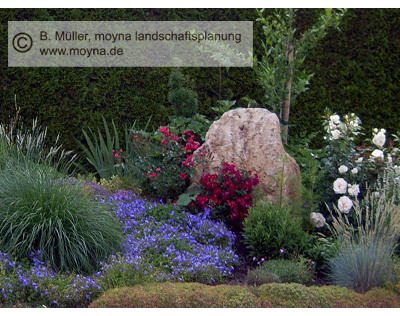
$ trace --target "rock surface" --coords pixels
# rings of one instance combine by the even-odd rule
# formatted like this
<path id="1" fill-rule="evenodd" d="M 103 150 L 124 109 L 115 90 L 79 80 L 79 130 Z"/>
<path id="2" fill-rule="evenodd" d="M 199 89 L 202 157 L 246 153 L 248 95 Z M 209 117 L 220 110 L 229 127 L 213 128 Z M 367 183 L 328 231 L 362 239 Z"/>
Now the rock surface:
<path id="1" fill-rule="evenodd" d="M 300 170 L 295 160 L 285 152 L 281 141 L 279 120 L 275 114 L 265 109 L 259 108 L 234 109 L 223 114 L 221 118 L 213 123 L 207 133 L 204 144 L 194 152 L 193 158 L 199 161 L 203 158 L 204 162 L 195 165 L 196 174 L 193 181 L 192 186 L 197 185 L 203 173 L 218 174 L 223 161 L 235 165 L 238 169 L 249 170 L 258 174 L 260 182 L 255 188 L 266 198 L 272 199 L 279 194 L 279 186 L 273 178 L 280 174 L 284 164 L 284 177 L 286 184 L 283 191 L 283 196 L 290 201 L 297 197 L 296 187 L 300 180 Z M 204 158 L 199 154 L 204 153 Z M 282 156 L 286 163 L 282 162 Z"/>

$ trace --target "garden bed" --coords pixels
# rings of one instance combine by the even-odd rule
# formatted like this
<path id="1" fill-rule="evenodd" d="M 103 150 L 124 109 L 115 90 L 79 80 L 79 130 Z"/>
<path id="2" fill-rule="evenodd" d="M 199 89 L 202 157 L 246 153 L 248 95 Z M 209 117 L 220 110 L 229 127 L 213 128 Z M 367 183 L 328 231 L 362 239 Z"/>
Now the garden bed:
<path id="1" fill-rule="evenodd" d="M 86 143 L 80 145 L 87 162 L 85 166 L 77 163 L 77 157 L 57 144 L 45 144 L 46 130 L 41 130 L 34 119 L 32 129 L 23 128 L 16 116 L 8 125 L 0 124 L 0 306 L 5 307 L 336 307 L 400 307 L 398 242 L 400 235 L 400 135 L 386 135 L 386 129 L 372 129 L 371 139 L 359 140 L 362 135 L 361 120 L 353 113 L 343 116 L 327 111 L 324 125 L 326 147 L 317 149 L 310 148 L 307 138 L 288 144 L 284 150 L 279 133 L 279 122 L 276 116 L 265 109 L 257 110 L 275 122 L 274 133 L 269 133 L 285 157 L 273 158 L 275 165 L 272 173 L 259 176 L 254 168 L 241 168 L 222 159 L 215 168 L 199 173 L 199 166 L 212 160 L 211 145 L 204 154 L 202 144 L 211 121 L 195 114 L 191 117 L 171 117 L 171 123 L 152 132 L 125 128 L 124 139 L 120 141 L 118 130 L 113 121 L 111 129 L 105 119 L 99 131 L 82 131 Z M 294 194 L 284 195 L 289 180 L 292 176 L 300 182 L 290 187 Z M 226 102 L 214 110 L 221 115 L 236 102 Z M 224 148 L 225 138 L 216 139 L 217 147 Z M 237 125 L 239 133 L 253 120 Z M 255 109 L 241 109 L 252 116 Z M 272 178 L 271 189 L 263 180 Z M 261 163 L 257 168 L 266 169 L 269 165 Z M 293 168 L 284 169 L 289 159 Z M 174 72 L 172 78 L 185 78 Z M 233 112 L 228 117 L 241 117 Z"/>

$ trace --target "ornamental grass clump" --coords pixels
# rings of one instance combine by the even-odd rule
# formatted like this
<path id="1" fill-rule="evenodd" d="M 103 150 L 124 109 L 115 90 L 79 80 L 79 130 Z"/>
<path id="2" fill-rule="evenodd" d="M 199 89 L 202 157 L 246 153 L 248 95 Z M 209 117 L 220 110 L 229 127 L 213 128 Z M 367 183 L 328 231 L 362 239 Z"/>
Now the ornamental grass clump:
<path id="1" fill-rule="evenodd" d="M 47 128 L 42 129 L 36 117 L 32 122 L 32 128 L 25 128 L 20 121 L 19 112 L 19 108 L 16 108 L 17 112 L 15 118 L 13 118 L 9 124 L 0 123 L 0 169 L 8 157 L 24 161 L 31 161 L 42 164 L 51 166 L 62 172 L 67 173 L 73 171 L 76 161 L 77 155 L 70 151 L 63 149 L 61 144 L 57 141 L 59 140 L 58 135 L 55 142 L 52 146 L 48 147 L 46 143 L 47 139 Z"/>
<path id="2" fill-rule="evenodd" d="M 4 251 L 14 255 L 18 259 L 27 258 L 32 250 L 40 250 L 44 260 L 48 261 L 53 269 L 60 271 L 72 270 L 79 271 L 91 271 L 114 250 L 118 248 L 122 237 L 118 223 L 110 212 L 110 208 L 99 203 L 83 190 L 79 182 L 71 183 L 56 171 L 50 167 L 32 163 L 25 163 L 9 162 L 0 172 L 0 248 Z"/>
<path id="3" fill-rule="evenodd" d="M 375 192 L 367 192 L 365 199 L 361 202 L 354 200 L 353 218 L 351 222 L 349 216 L 342 213 L 335 207 L 335 215 L 330 229 L 332 233 L 341 243 L 338 253 L 334 257 L 329 260 L 330 276 L 332 283 L 350 288 L 363 293 L 374 287 L 384 285 L 385 282 L 390 282 L 394 281 L 393 263 L 393 256 L 400 233 L 400 210 L 399 206 L 395 204 L 393 197 L 388 199 L 383 191 L 379 193 Z"/>

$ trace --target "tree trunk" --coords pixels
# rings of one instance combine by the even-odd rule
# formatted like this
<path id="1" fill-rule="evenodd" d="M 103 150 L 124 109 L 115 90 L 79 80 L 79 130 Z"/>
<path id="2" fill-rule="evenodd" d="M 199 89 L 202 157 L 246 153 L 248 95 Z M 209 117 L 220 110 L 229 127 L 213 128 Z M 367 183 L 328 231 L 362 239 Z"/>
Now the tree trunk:
<path id="1" fill-rule="evenodd" d="M 222 89 L 222 71 L 221 66 L 217 67 L 219 68 L 219 100 L 221 100 L 222 96 L 221 97 Z"/>
<path id="2" fill-rule="evenodd" d="M 291 96 L 292 76 L 293 74 L 291 69 L 291 65 L 293 61 L 294 50 L 294 46 L 293 44 L 289 44 L 288 49 L 288 79 L 286 87 L 287 91 L 287 96 L 284 102 L 282 114 L 283 127 L 284 143 L 287 144 L 288 140 L 288 136 L 289 126 L 288 128 L 290 109 Z"/>

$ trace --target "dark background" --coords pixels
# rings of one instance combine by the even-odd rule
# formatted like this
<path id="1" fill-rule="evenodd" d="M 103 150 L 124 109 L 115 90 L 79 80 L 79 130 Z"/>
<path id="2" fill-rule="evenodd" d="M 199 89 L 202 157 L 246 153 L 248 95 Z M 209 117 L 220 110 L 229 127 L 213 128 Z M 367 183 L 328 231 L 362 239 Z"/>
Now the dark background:
<path id="1" fill-rule="evenodd" d="M 119 20 L 255 20 L 257 15 L 254 9 L 0 9 L 0 65 L 1 69 L 0 86 L 0 122 L 8 121 L 14 114 L 14 94 L 25 122 L 29 124 L 34 117 L 38 117 L 40 124 L 47 126 L 49 136 L 53 141 L 59 133 L 62 142 L 68 149 L 77 149 L 76 139 L 82 139 L 81 128 L 101 126 L 101 117 L 112 118 L 121 130 L 124 123 L 130 125 L 135 119 L 139 126 L 144 126 L 151 114 L 153 127 L 168 123 L 168 115 L 173 113 L 167 98 L 170 68 L 7 68 L 7 21 L 12 20 L 41 20 L 45 21 L 82 20 L 108 21 Z M 299 97 L 292 106 L 291 121 L 294 125 L 291 129 L 291 135 L 321 131 L 321 116 L 326 106 L 340 114 L 354 112 L 360 116 L 365 128 L 386 128 L 390 134 L 400 130 L 399 100 L 400 96 L 400 9 L 349 9 L 341 24 L 342 33 L 331 29 L 327 36 L 307 58 L 305 67 L 316 74 L 311 81 L 310 89 Z M 222 70 L 222 99 L 238 99 L 248 96 L 263 104 L 263 90 L 259 87 L 253 68 L 231 68 Z M 218 98 L 218 68 L 184 68 L 183 72 L 193 79 L 195 89 L 199 96 L 201 113 L 213 118 L 211 106 L 215 106 Z M 297 26 L 299 33 L 316 21 L 319 9 L 301 9 L 298 15 Z M 260 42 L 263 38 L 260 24 L 254 23 L 254 48 L 256 54 L 260 54 Z"/>

